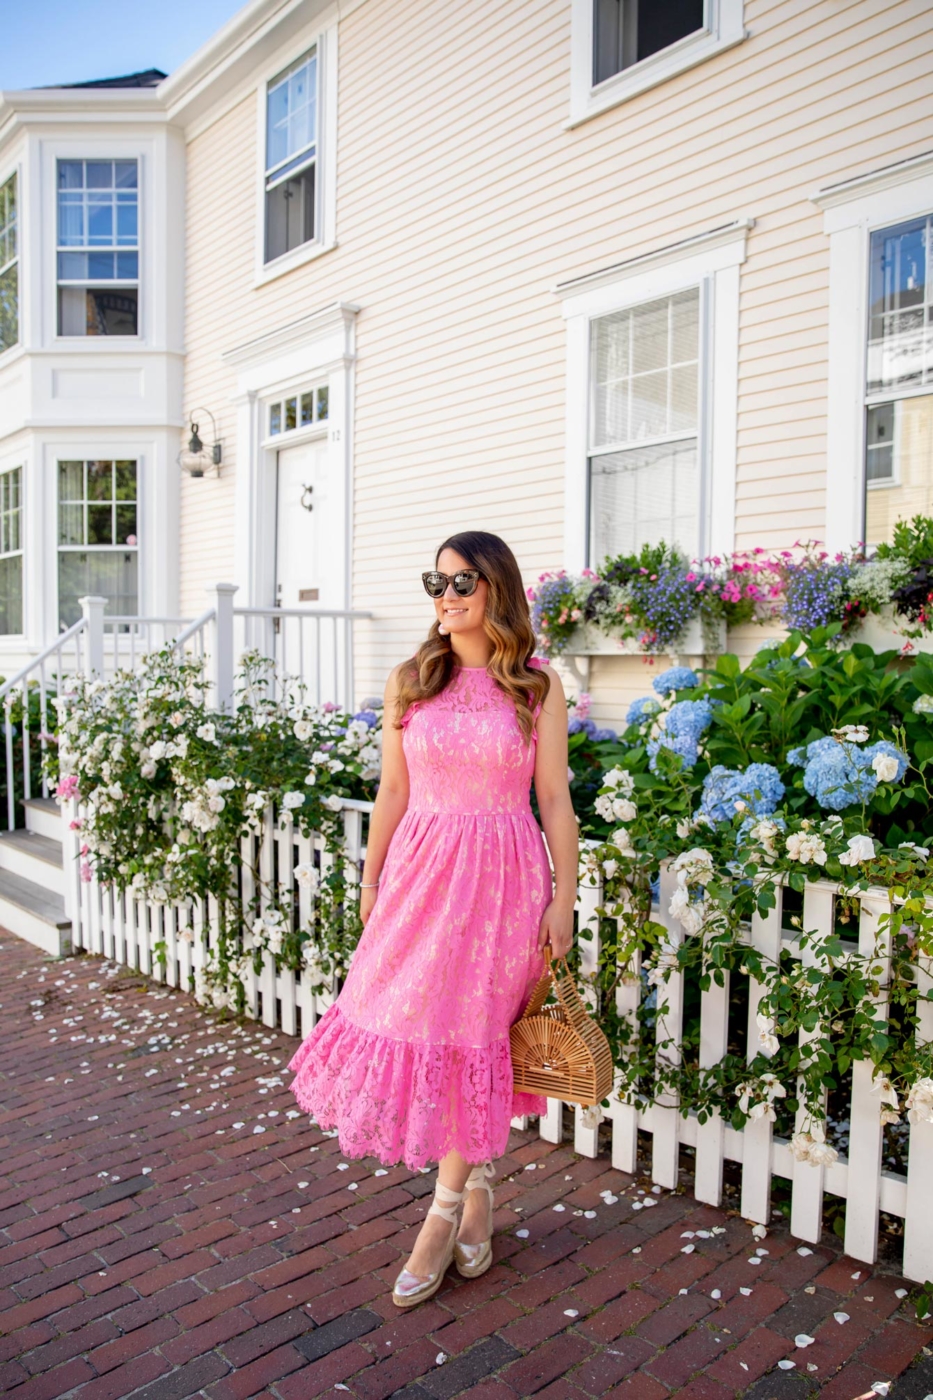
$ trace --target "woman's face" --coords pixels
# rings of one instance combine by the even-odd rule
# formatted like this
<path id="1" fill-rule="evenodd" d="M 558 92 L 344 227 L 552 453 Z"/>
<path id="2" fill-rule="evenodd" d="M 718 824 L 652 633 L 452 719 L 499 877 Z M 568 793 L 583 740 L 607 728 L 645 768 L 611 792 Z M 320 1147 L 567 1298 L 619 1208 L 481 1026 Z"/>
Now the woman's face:
<path id="1" fill-rule="evenodd" d="M 444 595 L 434 601 L 435 610 L 439 622 L 449 634 L 469 632 L 475 629 L 482 630 L 488 592 L 488 583 L 481 577 L 473 594 L 468 597 L 460 597 L 454 589 L 452 582 L 448 582 Z M 472 567 L 469 562 L 453 549 L 445 548 L 438 557 L 436 567 L 442 572 L 452 576 L 460 570 Z"/>

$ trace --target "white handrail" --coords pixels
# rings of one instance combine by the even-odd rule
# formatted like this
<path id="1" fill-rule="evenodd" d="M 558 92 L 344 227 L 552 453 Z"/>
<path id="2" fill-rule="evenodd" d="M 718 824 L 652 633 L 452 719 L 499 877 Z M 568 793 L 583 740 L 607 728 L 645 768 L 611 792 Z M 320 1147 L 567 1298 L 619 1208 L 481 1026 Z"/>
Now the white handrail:
<path id="1" fill-rule="evenodd" d="M 87 625 L 86 619 L 81 618 L 64 632 L 59 635 L 56 639 L 11 678 L 0 686 L 0 701 L 5 700 L 9 692 L 26 680 L 31 672 L 42 665 L 72 639 L 85 630 Z"/>
<path id="2" fill-rule="evenodd" d="M 176 651 L 206 626 L 215 618 L 216 612 L 215 608 L 210 608 L 192 622 L 177 636 L 172 644 L 172 649 Z"/>

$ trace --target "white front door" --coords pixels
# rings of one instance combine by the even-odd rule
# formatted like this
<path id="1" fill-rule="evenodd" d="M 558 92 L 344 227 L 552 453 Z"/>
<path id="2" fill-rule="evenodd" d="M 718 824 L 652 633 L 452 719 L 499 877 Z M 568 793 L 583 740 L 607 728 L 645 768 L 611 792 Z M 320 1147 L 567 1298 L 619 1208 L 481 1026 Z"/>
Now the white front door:
<path id="1" fill-rule="evenodd" d="M 339 607 L 341 578 L 334 571 L 337 560 L 334 544 L 334 521 L 330 519 L 327 464 L 328 454 L 326 441 L 314 441 L 279 450 L 277 458 L 276 602 L 281 608 L 312 607 Z"/>

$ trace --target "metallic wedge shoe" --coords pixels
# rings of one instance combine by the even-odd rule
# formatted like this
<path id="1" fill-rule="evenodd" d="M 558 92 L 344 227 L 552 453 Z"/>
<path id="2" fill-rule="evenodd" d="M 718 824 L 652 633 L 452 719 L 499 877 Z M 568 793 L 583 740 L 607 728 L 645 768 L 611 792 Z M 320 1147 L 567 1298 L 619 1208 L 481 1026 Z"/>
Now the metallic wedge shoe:
<path id="1" fill-rule="evenodd" d="M 411 1308 L 433 1296 L 439 1289 L 454 1255 L 458 1222 L 456 1207 L 462 1201 L 465 1190 L 457 1192 L 437 1181 L 435 1188 L 435 1197 L 427 1213 L 438 1215 L 451 1223 L 451 1233 L 439 1270 L 423 1278 L 404 1268 L 396 1278 L 392 1293 L 392 1301 L 398 1307 L 404 1309 Z"/>
<path id="2" fill-rule="evenodd" d="M 470 1245 L 455 1241 L 454 1256 L 457 1272 L 464 1278 L 475 1278 L 486 1272 L 493 1262 L 492 1244 L 494 1197 L 489 1181 L 495 1174 L 495 1167 L 490 1162 L 473 1168 L 463 1191 L 485 1189 L 488 1197 L 488 1210 L 487 1239 L 478 1244 Z"/>

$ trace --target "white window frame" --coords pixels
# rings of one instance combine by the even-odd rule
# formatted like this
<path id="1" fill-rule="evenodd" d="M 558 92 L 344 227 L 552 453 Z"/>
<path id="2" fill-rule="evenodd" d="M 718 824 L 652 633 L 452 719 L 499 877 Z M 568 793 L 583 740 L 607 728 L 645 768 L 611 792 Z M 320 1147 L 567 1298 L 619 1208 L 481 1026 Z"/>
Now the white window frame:
<path id="1" fill-rule="evenodd" d="M 146 615 L 143 604 L 143 569 L 145 561 L 142 543 L 143 489 L 143 462 L 141 456 L 134 451 L 124 455 L 111 449 L 105 453 L 87 453 L 69 456 L 66 451 L 53 448 L 54 478 L 54 504 L 53 517 L 55 546 L 54 595 L 53 602 L 57 629 L 60 624 L 60 579 L 61 556 L 63 552 L 110 553 L 114 554 L 128 550 L 135 550 L 137 565 L 137 603 L 135 616 L 141 617 Z M 118 545 L 104 546 L 87 544 L 83 546 L 62 544 L 59 537 L 61 503 L 60 499 L 59 466 L 64 461 L 80 461 L 84 463 L 95 460 L 114 462 L 118 460 L 134 461 L 136 469 L 136 546 Z"/>
<path id="2" fill-rule="evenodd" d="M 564 126 L 573 127 L 642 93 L 713 57 L 745 39 L 744 0 L 705 0 L 703 28 L 595 85 L 593 81 L 594 0 L 572 0 L 571 25 L 571 76 L 570 117 Z"/>
<path id="3" fill-rule="evenodd" d="M 591 321 L 602 316 L 692 288 L 700 288 L 700 369 L 697 444 L 699 530 L 694 554 L 728 553 L 734 548 L 737 429 L 739 292 L 740 268 L 746 257 L 746 237 L 754 221 L 744 219 L 607 269 L 559 284 L 554 290 L 562 298 L 562 312 L 567 324 L 565 487 L 565 568 L 576 573 L 586 565 L 589 544 L 588 489 L 591 382 Z"/>
<path id="4" fill-rule="evenodd" d="M 336 246 L 336 205 L 337 31 L 337 23 L 332 23 L 305 36 L 300 44 L 291 43 L 287 50 L 280 50 L 266 68 L 257 87 L 257 185 L 254 274 L 254 286 L 259 287 L 326 253 Z M 265 261 L 266 235 L 266 170 L 268 91 L 274 80 L 313 48 L 317 55 L 317 139 L 315 185 L 315 237 L 269 262 Z"/>
<path id="5" fill-rule="evenodd" d="M 868 339 L 869 254 L 871 233 L 933 212 L 933 152 L 818 190 L 810 199 L 824 210 L 824 230 L 830 242 L 828 354 L 826 492 L 826 547 L 832 551 L 848 549 L 863 538 L 866 402 Z M 882 402 L 932 393 L 929 385 L 918 388 L 871 394 L 872 401 Z"/>
<path id="6" fill-rule="evenodd" d="M 262 446 L 272 448 L 286 447 L 308 439 L 326 435 L 330 418 L 330 387 L 326 377 L 310 380 L 305 378 L 296 383 L 289 383 L 280 392 L 264 394 L 264 414 L 262 426 L 263 437 Z M 297 423 L 294 429 L 281 428 L 276 434 L 271 431 L 270 415 L 272 407 L 278 403 L 284 408 L 286 399 L 296 398 L 300 402 L 302 395 L 315 394 L 314 407 L 318 406 L 317 394 L 322 390 L 328 394 L 327 416 L 313 418 L 311 422 L 304 424 Z"/>
<path id="7" fill-rule="evenodd" d="M 16 187 L 16 257 L 5 264 L 0 265 L 0 272 L 4 272 L 15 265 L 17 270 L 17 338 L 11 345 L 4 347 L 0 346 L 0 359 L 22 346 L 23 311 L 22 224 L 23 194 L 23 184 L 21 171 L 18 165 L 0 176 L 0 188 L 4 187 L 10 180 L 14 180 Z"/>
<path id="8" fill-rule="evenodd" d="M 19 505 L 20 525 L 19 533 L 20 543 L 18 550 L 0 553 L 0 558 L 7 558 L 19 556 L 21 564 L 22 624 L 19 632 L 0 633 L 0 642 L 8 647 L 13 643 L 18 643 L 26 636 L 27 617 L 26 530 L 27 521 L 26 510 L 26 471 L 24 459 L 16 458 L 0 464 L 0 477 L 8 475 L 14 471 L 20 471 L 20 501 Z"/>
<path id="9" fill-rule="evenodd" d="M 58 155 L 55 160 L 54 200 L 55 210 L 55 299 L 56 339 L 63 341 L 103 340 L 108 343 L 138 343 L 141 337 L 140 325 L 142 293 L 141 283 L 142 249 L 141 243 L 143 218 L 142 195 L 142 161 L 138 155 L 120 156 L 86 156 Z M 58 181 L 58 170 L 61 163 L 81 161 L 85 166 L 92 162 L 117 162 L 136 165 L 136 209 L 137 229 L 135 246 L 121 249 L 116 241 L 117 235 L 114 228 L 114 242 L 107 251 L 135 253 L 137 261 L 137 273 L 135 278 L 93 279 L 64 279 L 59 276 L 59 256 L 70 252 L 89 254 L 95 251 L 87 241 L 80 247 L 61 245 L 59 239 L 60 191 Z M 86 290 L 102 282 L 106 288 L 135 290 L 137 330 L 134 334 L 95 337 L 62 334 L 60 327 L 59 294 L 62 288 L 77 286 Z"/>

